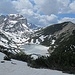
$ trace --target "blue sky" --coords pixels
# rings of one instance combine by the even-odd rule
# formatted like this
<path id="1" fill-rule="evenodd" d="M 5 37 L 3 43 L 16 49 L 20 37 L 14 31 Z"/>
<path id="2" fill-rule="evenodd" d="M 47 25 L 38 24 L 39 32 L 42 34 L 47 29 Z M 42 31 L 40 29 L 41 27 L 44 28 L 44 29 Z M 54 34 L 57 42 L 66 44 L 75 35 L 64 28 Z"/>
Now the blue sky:
<path id="1" fill-rule="evenodd" d="M 22 15 L 28 19 L 28 22 L 30 22 L 37 25 L 45 26 L 56 23 L 59 23 L 67 21 L 73 21 L 71 22 L 75 23 L 75 0 L 0 0 L 0 14 L 18 14 L 18 13 Z"/>
<path id="2" fill-rule="evenodd" d="M 60 18 L 68 17 L 73 18 L 75 18 L 75 14 L 69 13 L 71 14 L 58 14 L 56 15 Z"/>

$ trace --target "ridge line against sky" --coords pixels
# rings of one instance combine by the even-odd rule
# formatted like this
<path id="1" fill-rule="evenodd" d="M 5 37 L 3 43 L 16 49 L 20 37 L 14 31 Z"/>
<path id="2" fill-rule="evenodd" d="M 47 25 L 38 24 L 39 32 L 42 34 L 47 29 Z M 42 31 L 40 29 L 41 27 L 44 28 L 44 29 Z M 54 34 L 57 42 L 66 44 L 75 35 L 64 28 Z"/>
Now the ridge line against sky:
<path id="1" fill-rule="evenodd" d="M 66 21 L 73 21 L 71 22 L 75 23 L 75 0 L 0 0 L 0 14 L 14 14 L 18 13 L 24 16 L 28 19 L 28 22 L 38 25 L 45 26 L 50 24 L 59 23 Z"/>

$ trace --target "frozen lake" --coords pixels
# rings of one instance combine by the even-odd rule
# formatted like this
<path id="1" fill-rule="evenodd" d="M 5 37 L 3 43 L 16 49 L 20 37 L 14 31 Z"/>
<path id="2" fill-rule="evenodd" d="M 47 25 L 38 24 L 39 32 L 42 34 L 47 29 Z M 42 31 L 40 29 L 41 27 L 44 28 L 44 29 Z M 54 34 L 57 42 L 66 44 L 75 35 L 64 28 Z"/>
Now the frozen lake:
<path id="1" fill-rule="evenodd" d="M 48 53 L 48 49 L 50 48 L 42 45 L 34 44 L 27 45 L 29 44 L 26 45 L 23 45 L 22 48 L 24 49 L 25 53 L 29 54 L 33 54 L 46 55 L 47 57 Z"/>

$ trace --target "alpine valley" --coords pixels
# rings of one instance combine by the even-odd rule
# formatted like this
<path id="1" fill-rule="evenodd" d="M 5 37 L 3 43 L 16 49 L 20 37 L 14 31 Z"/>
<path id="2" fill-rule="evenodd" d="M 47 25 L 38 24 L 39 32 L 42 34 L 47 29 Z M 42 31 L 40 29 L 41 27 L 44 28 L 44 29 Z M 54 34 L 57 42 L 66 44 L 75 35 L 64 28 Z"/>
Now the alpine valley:
<path id="1" fill-rule="evenodd" d="M 75 24 L 71 22 L 70 21 L 57 24 L 55 24 L 42 28 L 38 26 L 31 23 L 28 23 L 27 18 L 24 18 L 22 15 L 18 14 L 11 14 L 7 15 L 0 15 L 0 52 L 4 54 L 5 54 L 4 59 L 0 62 L 5 64 L 5 60 L 10 60 L 12 65 L 13 64 L 19 63 L 17 62 L 24 61 L 22 62 L 20 62 L 26 65 L 25 61 L 26 62 L 28 66 L 33 67 L 33 69 L 36 68 L 43 68 L 48 69 L 48 73 L 49 71 L 49 69 L 58 70 L 64 72 L 66 72 L 60 75 L 67 75 L 66 73 L 70 73 L 74 74 L 75 72 Z M 36 75 L 39 73 L 37 71 L 37 74 L 35 72 L 35 75 Z M 38 75 L 44 75 L 44 73 L 42 74 L 42 73 Z M 15 73 L 14 71 L 14 74 L 10 74 L 10 75 L 14 75 Z M 57 73 L 57 75 L 59 75 L 61 73 Z M 55 73 L 50 75 L 56 75 Z M 15 61 L 16 63 L 15 63 L 11 61 Z M 31 75 L 31 74 L 27 74 L 27 75 Z M 20 61 L 16 61 L 19 60 L 20 60 Z M 26 74 L 21 74 L 24 75 Z M 13 59 L 17 59 L 15 60 Z M 26 68 L 28 69 L 28 67 Z M 32 73 L 32 74 L 32 75 L 34 74 Z"/>

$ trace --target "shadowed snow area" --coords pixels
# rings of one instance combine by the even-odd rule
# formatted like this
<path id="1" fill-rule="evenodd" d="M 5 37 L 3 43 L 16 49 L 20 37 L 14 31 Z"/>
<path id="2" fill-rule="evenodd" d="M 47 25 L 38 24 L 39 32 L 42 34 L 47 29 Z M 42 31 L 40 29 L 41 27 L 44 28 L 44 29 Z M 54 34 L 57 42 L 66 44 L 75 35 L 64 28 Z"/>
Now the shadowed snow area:
<path id="1" fill-rule="evenodd" d="M 3 63 L 1 63 L 1 61 L 3 61 L 4 54 L 0 53 L 0 71 L 0 75 L 71 75 L 69 74 L 63 73 L 60 71 L 53 70 L 45 69 L 39 69 L 31 68 L 27 66 L 27 63 L 20 61 L 14 60 L 10 61 L 6 61 Z"/>

